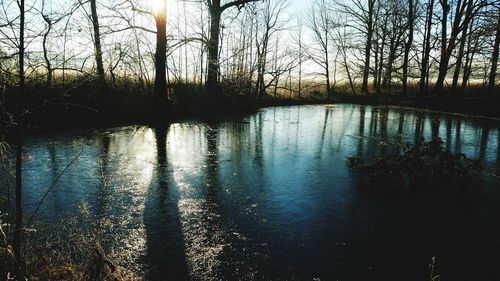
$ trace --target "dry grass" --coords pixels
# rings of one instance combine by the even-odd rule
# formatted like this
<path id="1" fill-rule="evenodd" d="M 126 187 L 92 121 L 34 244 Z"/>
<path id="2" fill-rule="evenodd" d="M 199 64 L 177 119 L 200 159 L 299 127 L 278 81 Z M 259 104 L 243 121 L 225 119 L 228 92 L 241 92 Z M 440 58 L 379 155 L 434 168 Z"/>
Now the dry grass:
<path id="1" fill-rule="evenodd" d="M 104 245 L 108 243 L 93 229 L 83 225 L 82 218 L 73 218 L 59 224 L 57 228 L 53 225 L 40 226 L 38 231 L 27 231 L 25 245 L 26 273 L 30 280 L 43 280 L 100 281 L 130 281 L 143 280 L 138 273 L 128 269 L 120 264 L 127 258 L 111 251 L 106 252 Z M 7 280 L 8 276 L 12 276 L 15 264 L 12 253 L 12 247 L 8 244 L 8 240 L 5 235 L 0 243 L 0 280 Z"/>

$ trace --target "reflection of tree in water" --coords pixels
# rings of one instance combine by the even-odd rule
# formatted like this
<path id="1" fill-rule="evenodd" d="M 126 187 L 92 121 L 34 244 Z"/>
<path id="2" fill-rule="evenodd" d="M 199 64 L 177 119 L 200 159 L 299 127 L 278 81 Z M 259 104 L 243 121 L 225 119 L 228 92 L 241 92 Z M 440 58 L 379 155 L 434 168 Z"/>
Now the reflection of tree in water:
<path id="1" fill-rule="evenodd" d="M 325 138 L 326 134 L 327 126 L 329 123 L 330 116 L 332 115 L 332 108 L 327 106 L 325 109 L 324 119 L 323 121 L 321 133 L 320 142 L 318 146 L 318 158 L 321 157 L 323 151 Z"/>
<path id="2" fill-rule="evenodd" d="M 435 139 L 439 137 L 439 130 L 441 121 L 439 116 L 431 116 L 431 139 Z"/>
<path id="3" fill-rule="evenodd" d="M 389 110 L 387 107 L 383 107 L 380 111 L 380 133 L 379 135 L 382 141 L 386 141 L 387 140 L 388 122 Z"/>
<path id="4" fill-rule="evenodd" d="M 170 181 L 171 175 L 169 174 L 170 166 L 167 155 L 167 137 L 168 129 L 164 128 L 155 128 L 154 133 L 156 138 L 157 158 L 156 172 L 150 185 L 147 194 L 143 217 L 146 234 L 146 255 L 144 258 L 148 280 L 188 280 L 188 274 L 185 257 L 184 241 L 178 207 L 179 196 L 171 189 Z"/>
<path id="5" fill-rule="evenodd" d="M 398 117 L 398 125 L 395 140 L 396 138 L 396 144 L 401 145 L 402 143 L 404 132 L 404 128 L 405 122 L 406 112 L 402 110 L 398 110 L 400 111 L 397 111 Z"/>
<path id="6" fill-rule="evenodd" d="M 496 158 L 497 170 L 497 176 L 500 176 L 500 126 L 497 130 L 497 138 L 496 136 L 497 142 L 496 147 L 497 154 Z"/>
<path id="7" fill-rule="evenodd" d="M 264 123 L 263 125 L 263 113 L 259 112 L 257 120 L 258 120 L 256 124 L 255 125 L 255 140 L 254 144 L 255 150 L 255 159 L 257 160 L 258 166 L 262 168 L 263 166 L 263 139 L 262 139 Z"/>
<path id="8" fill-rule="evenodd" d="M 451 149 L 452 129 L 452 125 L 453 125 L 451 118 L 448 116 L 447 116 L 445 121 L 446 125 L 446 131 L 445 148 L 448 151 L 452 150 Z"/>
<path id="9" fill-rule="evenodd" d="M 364 152 L 363 150 L 363 146 L 365 137 L 365 129 L 366 107 L 364 106 L 360 106 L 359 120 L 358 139 L 357 150 L 357 154 L 358 156 L 362 156 Z"/>
<path id="10" fill-rule="evenodd" d="M 490 132 L 490 127 L 489 125 L 485 123 L 482 127 L 481 130 L 480 145 L 479 156 L 478 158 L 482 160 L 486 159 L 485 158 L 486 150 L 488 142 L 488 140 Z"/>
<path id="11" fill-rule="evenodd" d="M 109 189 L 111 188 L 111 184 L 108 181 L 110 180 L 107 175 L 111 174 L 109 170 L 110 155 L 109 154 L 110 142 L 111 142 L 109 133 L 105 132 L 100 136 L 102 148 L 99 154 L 100 158 L 98 160 L 97 170 L 98 168 L 97 175 L 100 189 L 99 194 L 96 199 L 97 199 L 96 208 L 96 227 L 97 231 L 106 232 L 102 227 L 104 226 L 106 218 L 109 216 L 110 204 L 110 197 L 112 193 Z"/>
<path id="12" fill-rule="evenodd" d="M 416 112 L 415 131 L 414 135 L 415 139 L 415 144 L 421 144 L 422 142 L 423 135 L 425 123 L 424 113 L 420 111 L 418 111 Z"/>
<path id="13" fill-rule="evenodd" d="M 372 107 L 371 111 L 370 124 L 369 128 L 370 136 L 375 136 L 377 135 L 378 123 L 378 108 L 374 107 Z"/>
<path id="14" fill-rule="evenodd" d="M 51 178 L 50 181 L 53 182 L 58 176 L 62 169 L 60 166 L 60 161 L 58 158 L 58 151 L 57 153 L 58 148 L 56 143 L 54 142 L 50 142 L 48 146 L 48 151 L 50 159 Z M 60 193 L 58 192 L 53 192 L 51 197 L 53 198 L 53 207 L 55 212 L 58 213 L 63 209 L 64 202 L 64 198 L 61 198 Z M 59 150 L 61 150 L 60 147 Z"/>
<path id="15" fill-rule="evenodd" d="M 462 124 L 461 120 L 457 119 L 456 122 L 455 142 L 455 153 L 461 153 L 462 149 L 461 136 L 461 130 Z"/>

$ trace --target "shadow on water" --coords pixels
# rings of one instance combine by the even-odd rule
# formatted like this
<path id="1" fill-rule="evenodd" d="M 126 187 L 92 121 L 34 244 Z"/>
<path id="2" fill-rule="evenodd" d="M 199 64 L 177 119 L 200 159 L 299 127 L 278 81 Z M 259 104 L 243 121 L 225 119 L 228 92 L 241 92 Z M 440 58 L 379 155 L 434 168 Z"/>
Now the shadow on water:
<path id="1" fill-rule="evenodd" d="M 371 106 L 330 105 L 270 108 L 248 116 L 211 122 L 180 122 L 165 128 L 126 127 L 94 132 L 93 142 L 86 142 L 85 153 L 75 169 L 69 170 L 43 207 L 45 217 L 61 216 L 60 209 L 78 212 L 78 202 L 87 201 L 98 219 L 108 217 L 117 239 L 132 245 L 123 248 L 141 256 L 137 264 L 145 269 L 147 280 L 308 280 L 428 280 L 428 265 L 434 255 L 438 258 L 438 271 L 444 280 L 500 280 L 496 270 L 500 252 L 500 188 L 499 122 L 477 120 L 423 111 Z M 373 159 L 385 153 L 399 153 L 405 144 L 429 140 L 433 137 L 442 137 L 445 149 L 482 160 L 486 172 L 480 188 L 457 188 L 416 192 L 380 192 L 376 189 L 355 188 L 364 178 L 346 167 L 345 160 L 348 155 L 356 155 L 365 159 Z M 56 144 L 46 148 L 46 136 L 32 136 L 26 147 L 33 146 L 33 161 L 26 163 L 25 200 L 28 212 L 41 195 L 40 188 L 61 170 L 79 147 L 66 148 L 83 141 L 77 135 L 53 137 Z"/>
<path id="2" fill-rule="evenodd" d="M 149 280 L 188 280 L 188 273 L 185 255 L 184 240 L 178 207 L 179 195 L 175 190 L 175 186 L 171 184 L 171 168 L 169 162 L 167 151 L 168 147 L 167 140 L 168 132 L 168 128 L 154 128 L 157 155 L 154 179 L 149 186 L 143 215 L 144 219 L 146 246 L 146 254 L 145 258 L 146 270 L 146 278 Z"/>

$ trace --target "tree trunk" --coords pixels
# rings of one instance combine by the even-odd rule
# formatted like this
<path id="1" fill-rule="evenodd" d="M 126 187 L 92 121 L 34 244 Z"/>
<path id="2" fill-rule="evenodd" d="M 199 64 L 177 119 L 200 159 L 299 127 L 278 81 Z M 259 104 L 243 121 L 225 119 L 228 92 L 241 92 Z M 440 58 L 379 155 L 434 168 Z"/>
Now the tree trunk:
<path id="1" fill-rule="evenodd" d="M 217 81 L 218 77 L 219 69 L 219 43 L 220 29 L 221 11 L 219 7 L 213 7 L 208 10 L 210 10 L 210 32 L 208 44 L 208 64 L 206 88 L 207 93 L 214 95 L 220 95 L 220 88 Z"/>
<path id="2" fill-rule="evenodd" d="M 328 100 L 331 100 L 332 94 L 331 96 L 331 91 L 330 72 L 329 54 L 328 37 L 328 31 L 326 31 L 325 38 L 325 44 L 324 48 L 325 56 L 325 68 L 326 84 L 326 88 L 327 96 Z"/>
<path id="3" fill-rule="evenodd" d="M 464 93 L 466 88 L 471 71 L 471 65 L 474 55 L 476 47 L 475 44 L 476 46 L 477 39 L 473 39 L 474 22 L 472 18 L 470 25 L 469 26 L 469 35 L 467 39 L 467 47 L 465 56 L 465 60 L 463 73 L 461 89 L 461 92 Z"/>
<path id="4" fill-rule="evenodd" d="M 436 93 L 441 93 L 444 88 L 444 83 L 448 71 L 449 61 L 456 45 L 456 40 L 462 28 L 466 29 L 472 16 L 472 0 L 468 0 L 467 3 L 459 0 L 456 6 L 455 17 L 453 22 L 449 40 L 447 37 L 447 19 L 449 12 L 449 7 L 446 0 L 443 0 L 442 4 L 443 10 L 441 38 L 441 54 L 438 77 L 433 92 Z"/>
<path id="5" fill-rule="evenodd" d="M 105 86 L 105 76 L 103 63 L 102 56 L 102 51 L 100 37 L 99 23 L 98 20 L 96 0 L 90 0 L 91 8 L 91 13 L 93 29 L 94 37 L 95 58 L 96 60 L 98 80 L 101 86 Z"/>
<path id="6" fill-rule="evenodd" d="M 409 4 L 408 9 L 409 7 L 408 16 L 408 37 L 407 41 L 405 45 L 404 56 L 402 68 L 403 75 L 402 84 L 402 92 L 403 96 L 407 96 L 408 94 L 408 67 L 409 53 L 411 49 L 413 41 L 414 18 L 414 13 L 413 0 L 409 0 L 408 3 Z"/>
<path id="7" fill-rule="evenodd" d="M 44 20 L 47 24 L 47 29 L 44 34 L 43 37 L 42 45 L 43 49 L 43 55 L 46 65 L 47 70 L 47 74 L 46 83 L 47 87 L 51 87 L 52 83 L 52 69 L 50 60 L 48 56 L 47 43 L 47 39 L 52 28 L 52 23 L 48 16 L 42 15 Z"/>
<path id="8" fill-rule="evenodd" d="M 448 46 L 447 30 L 447 26 L 449 10 L 448 1 L 446 0 L 441 0 L 442 13 L 441 22 L 441 46 L 439 66 L 438 75 L 434 89 L 434 93 L 440 93 L 443 91 L 444 83 L 448 69 L 449 57 L 447 53 L 450 46 Z M 449 45 L 454 44 L 454 42 L 450 39 Z"/>
<path id="9" fill-rule="evenodd" d="M 451 92 L 454 93 L 457 87 L 459 77 L 462 66 L 462 62 L 464 54 L 465 45 L 466 41 L 468 27 L 464 27 L 460 41 L 459 49 L 458 51 L 455 69 L 454 71 L 451 89 Z"/>
<path id="10" fill-rule="evenodd" d="M 366 43 L 365 50 L 365 57 L 363 73 L 363 78 L 361 92 L 367 93 L 368 91 L 368 82 L 370 67 L 370 53 L 372 44 L 373 26 L 373 17 L 375 2 L 375 0 L 369 0 L 368 5 L 369 5 L 368 10 L 367 33 Z"/>
<path id="11" fill-rule="evenodd" d="M 167 98 L 167 92 L 166 69 L 166 48 L 167 44 L 166 39 L 166 0 L 162 0 L 162 8 L 158 12 L 155 18 L 156 26 L 157 30 L 156 37 L 155 67 L 154 97 L 155 104 L 160 111 L 161 107 L 165 105 Z"/>
<path id="12" fill-rule="evenodd" d="M 422 63 L 420 79 L 419 91 L 420 95 L 424 94 L 427 90 L 427 80 L 429 73 L 429 61 L 431 46 L 430 44 L 432 27 L 432 20 L 433 12 L 434 0 L 430 0 L 428 4 L 428 11 L 426 17 L 425 31 L 424 38 L 424 46 L 422 54 Z"/>
<path id="13" fill-rule="evenodd" d="M 494 48 L 492 56 L 491 71 L 490 70 L 488 89 L 488 93 L 491 97 L 493 95 L 495 91 L 495 87 L 497 68 L 498 60 L 499 56 L 500 38 L 500 8 L 499 10 L 498 21 L 496 29 L 496 33 L 495 42 Z"/>
<path id="14" fill-rule="evenodd" d="M 302 42 L 302 31 L 301 29 L 299 36 L 299 62 L 298 69 L 299 67 L 298 80 L 298 96 L 300 99 L 302 92 L 302 65 L 303 61 L 302 54 L 303 49 Z M 300 26 L 299 28 L 301 28 Z"/>
<path id="15" fill-rule="evenodd" d="M 453 94 L 456 90 L 460 73 L 462 66 L 462 61 L 463 59 L 465 46 L 467 39 L 468 26 L 470 21 L 466 19 L 464 22 L 464 24 L 460 41 L 459 49 L 458 51 L 456 64 L 453 77 L 451 89 L 451 93 Z M 469 18 L 472 18 L 473 1 L 469 0 L 467 6 L 467 11 L 465 16 Z"/>
<path id="16" fill-rule="evenodd" d="M 384 51 L 386 38 L 387 32 L 387 16 L 384 20 L 384 23 L 382 27 L 382 31 L 381 44 L 379 52 L 380 54 L 379 62 L 379 67 L 377 71 L 378 71 L 376 85 L 376 95 L 379 95 L 381 92 L 381 82 L 384 63 Z"/>

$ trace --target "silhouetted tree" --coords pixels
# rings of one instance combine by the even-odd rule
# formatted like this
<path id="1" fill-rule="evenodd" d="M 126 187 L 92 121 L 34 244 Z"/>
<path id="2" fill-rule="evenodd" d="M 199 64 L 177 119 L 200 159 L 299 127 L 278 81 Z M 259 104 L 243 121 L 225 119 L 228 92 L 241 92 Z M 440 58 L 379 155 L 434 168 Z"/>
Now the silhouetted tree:
<path id="1" fill-rule="evenodd" d="M 493 52 L 491 62 L 491 68 L 489 76 L 488 89 L 488 94 L 493 95 L 495 91 L 497 68 L 499 55 L 500 43 L 500 5 L 497 10 L 498 14 L 497 16 L 498 18 L 496 28 L 496 33 Z"/>
<path id="2" fill-rule="evenodd" d="M 90 0 L 91 11 L 91 15 L 93 30 L 94 44 L 95 54 L 95 58 L 97 69 L 98 80 L 101 86 L 105 86 L 105 75 L 102 56 L 101 37 L 100 31 L 99 20 L 97 12 L 97 5 L 96 0 Z"/>
<path id="3" fill-rule="evenodd" d="M 155 72 L 154 93 L 154 97 L 156 106 L 163 106 L 166 100 L 167 91 L 166 68 L 166 54 L 167 50 L 166 25 L 166 0 L 162 0 L 160 10 L 159 8 L 155 16 L 156 28 L 156 41 L 155 64 Z"/>
<path id="4" fill-rule="evenodd" d="M 236 7 L 240 8 L 246 4 L 246 3 L 260 1 L 258 0 L 238 0 L 225 3 L 221 3 L 221 0 L 207 0 L 210 17 L 210 27 L 208 45 L 208 60 L 207 79 L 205 87 L 208 93 L 216 95 L 221 93 L 218 81 L 219 71 L 219 44 L 221 25 L 221 17 L 223 12 L 232 7 Z"/>

